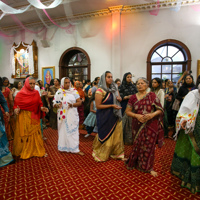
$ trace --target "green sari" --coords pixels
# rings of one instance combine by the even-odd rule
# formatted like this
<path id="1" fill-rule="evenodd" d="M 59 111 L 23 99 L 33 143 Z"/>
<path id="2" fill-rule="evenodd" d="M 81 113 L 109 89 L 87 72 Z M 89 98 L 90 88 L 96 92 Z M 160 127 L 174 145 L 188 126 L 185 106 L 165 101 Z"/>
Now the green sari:
<path id="1" fill-rule="evenodd" d="M 194 130 L 194 131 L 186 135 L 184 130 L 179 131 L 178 139 L 176 144 L 174 156 L 172 161 L 171 170 L 172 174 L 173 174 L 179 177 L 182 181 L 181 186 L 184 187 L 188 188 L 192 193 L 200 192 L 200 109 L 199 109 Z"/>

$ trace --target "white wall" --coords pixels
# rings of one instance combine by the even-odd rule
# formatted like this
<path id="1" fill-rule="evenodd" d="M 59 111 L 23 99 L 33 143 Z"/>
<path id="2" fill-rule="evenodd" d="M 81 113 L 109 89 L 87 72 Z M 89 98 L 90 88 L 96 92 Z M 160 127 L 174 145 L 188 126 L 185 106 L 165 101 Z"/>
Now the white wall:
<path id="1" fill-rule="evenodd" d="M 200 12 L 196 12 L 190 7 L 182 7 L 179 12 L 169 10 L 160 10 L 158 16 L 153 16 L 146 12 L 122 14 L 121 19 L 121 53 L 122 73 L 120 79 L 126 71 L 131 71 L 135 76 L 134 81 L 137 77 L 146 76 L 146 62 L 147 56 L 151 48 L 157 43 L 165 39 L 175 39 L 184 43 L 190 50 L 192 57 L 192 69 L 194 77 L 196 78 L 196 71 L 197 61 L 199 58 L 200 39 L 199 35 L 200 29 Z M 37 35 L 26 33 L 25 42 L 27 43 L 31 43 L 33 39 L 37 42 L 38 48 L 38 53 L 39 79 L 42 79 L 41 67 L 50 66 L 56 66 L 56 77 L 59 76 L 58 66 L 60 57 L 66 49 L 76 46 L 82 48 L 87 52 L 91 60 L 91 79 L 93 79 L 97 76 L 101 75 L 104 71 L 111 69 L 111 54 L 112 50 L 111 39 L 111 27 L 112 29 L 111 15 L 102 17 L 84 20 L 82 23 L 77 26 L 74 34 L 68 34 L 63 30 L 57 29 L 55 36 L 51 41 L 51 48 L 43 48 L 40 41 L 44 35 L 41 33 Z M 0 76 L 8 76 L 12 82 L 14 81 L 10 77 L 11 72 L 9 66 L 9 61 L 10 49 L 13 43 L 19 43 L 22 39 L 19 37 L 7 40 L 0 43 L 2 47 L 3 51 L 0 51 Z M 56 27 L 53 27 L 48 30 L 47 38 L 51 38 Z M 115 72 L 114 70 L 113 74 L 115 79 Z"/>
<path id="2" fill-rule="evenodd" d="M 149 14 L 149 12 L 144 12 L 128 14 L 122 14 L 122 64 L 123 62 L 122 71 L 124 73 L 130 71 L 136 76 L 134 80 L 138 77 L 142 76 L 146 76 L 146 62 L 148 54 L 151 48 L 157 43 L 163 40 L 168 39 L 175 39 L 180 41 L 186 45 L 189 49 L 191 53 L 192 59 L 192 64 L 191 69 L 193 73 L 192 74 L 196 80 L 197 62 L 200 57 L 199 51 L 200 49 L 200 12 L 196 12 L 190 7 L 182 7 L 180 11 L 176 12 L 171 10 L 160 10 L 158 16 L 154 16 Z"/>

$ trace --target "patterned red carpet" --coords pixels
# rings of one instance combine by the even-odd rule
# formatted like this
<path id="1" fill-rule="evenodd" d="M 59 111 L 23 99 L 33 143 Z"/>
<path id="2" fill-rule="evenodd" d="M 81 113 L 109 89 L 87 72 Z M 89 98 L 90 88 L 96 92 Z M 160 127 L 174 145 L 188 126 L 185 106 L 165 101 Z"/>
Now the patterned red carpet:
<path id="1" fill-rule="evenodd" d="M 136 170 L 128 171 L 125 167 L 122 161 L 110 160 L 104 163 L 98 163 L 94 161 L 91 155 L 92 151 L 92 144 L 94 136 L 84 138 L 85 131 L 80 131 L 80 148 L 85 154 L 85 156 L 63 153 L 58 152 L 57 147 L 57 131 L 56 131 L 49 128 L 43 132 L 47 139 L 45 142 L 45 147 L 49 157 L 43 158 L 33 158 L 26 160 L 18 160 L 15 164 L 0 168 L 0 200 L 19 199 L 24 200 L 39 199 L 43 200 L 50 199 L 76 199 L 74 200 L 82 199 L 91 200 L 95 199 L 100 200 L 108 199 L 112 200 L 121 199 L 129 199 L 164 200 L 168 199 L 172 200 L 200 199 L 199 194 L 194 195 L 187 189 L 180 187 L 180 180 L 170 174 L 170 166 L 173 155 L 175 144 L 175 142 L 169 139 L 166 139 L 164 148 L 156 150 L 155 170 L 159 173 L 159 177 L 154 178 L 149 174 L 140 172 Z M 132 147 L 125 146 L 125 153 L 128 155 Z"/>

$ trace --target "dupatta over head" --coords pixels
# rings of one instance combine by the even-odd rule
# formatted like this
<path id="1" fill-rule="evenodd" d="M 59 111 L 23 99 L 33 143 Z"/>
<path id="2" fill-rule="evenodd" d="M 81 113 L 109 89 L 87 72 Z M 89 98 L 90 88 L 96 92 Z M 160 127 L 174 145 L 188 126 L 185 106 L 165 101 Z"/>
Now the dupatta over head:
<path id="1" fill-rule="evenodd" d="M 62 91 L 63 94 L 67 94 L 68 93 L 72 94 L 76 96 L 78 93 L 76 89 L 71 87 L 71 83 L 70 79 L 67 77 L 63 77 L 61 80 L 61 89 L 60 87 L 59 91 Z M 64 89 L 64 83 L 65 79 L 68 79 L 70 82 L 70 84 L 69 89 Z"/>
<path id="2" fill-rule="evenodd" d="M 17 94 L 14 101 L 14 107 L 12 108 L 17 109 L 15 108 L 19 107 L 21 111 L 22 110 L 30 111 L 32 112 L 31 117 L 33 119 L 40 119 L 41 115 L 41 111 L 40 109 L 43 105 L 43 104 L 40 97 L 39 92 L 36 90 L 35 89 L 31 90 L 29 83 L 29 78 L 30 77 L 26 78 L 25 83 L 23 87 Z M 46 115 L 44 114 L 46 113 L 42 112 L 42 117 Z"/>
<path id="3" fill-rule="evenodd" d="M 117 101 L 117 96 L 119 96 L 117 85 L 113 82 L 111 84 L 109 88 L 107 87 L 106 82 L 106 73 L 107 72 L 103 73 L 101 77 L 99 82 L 98 87 L 103 89 L 105 91 L 113 94 L 113 104 L 118 105 L 120 108 L 121 106 L 121 105 L 119 101 Z M 118 117 L 121 122 L 122 117 L 121 110 L 115 109 L 113 109 L 113 111 L 114 115 Z"/>

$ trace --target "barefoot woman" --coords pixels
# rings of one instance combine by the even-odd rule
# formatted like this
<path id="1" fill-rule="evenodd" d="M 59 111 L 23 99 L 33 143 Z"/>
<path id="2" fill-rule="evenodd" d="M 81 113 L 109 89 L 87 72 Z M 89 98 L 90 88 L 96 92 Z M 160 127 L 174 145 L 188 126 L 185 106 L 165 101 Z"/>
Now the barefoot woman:
<path id="1" fill-rule="evenodd" d="M 53 102 L 54 107 L 58 108 L 57 114 L 58 120 L 58 150 L 62 152 L 67 152 L 76 153 L 80 155 L 84 155 L 84 153 L 79 150 L 79 118 L 78 114 L 77 107 L 81 105 L 82 102 L 78 93 L 74 88 L 71 88 L 71 83 L 69 78 L 65 77 L 61 79 L 61 87 L 56 93 Z"/>
<path id="2" fill-rule="evenodd" d="M 159 100 L 153 92 L 147 93 L 146 90 L 148 86 L 148 81 L 144 78 L 139 78 L 136 83 L 137 88 L 139 93 L 134 94 L 129 100 L 126 110 L 126 114 L 133 118 L 132 124 L 133 134 L 133 149 L 130 154 L 129 158 L 126 162 L 127 166 L 127 169 L 131 169 L 136 168 L 142 171 L 151 173 L 155 178 L 158 174 L 153 170 L 155 147 L 158 142 L 158 147 L 162 147 L 163 143 L 164 135 L 163 128 L 161 122 L 162 122 L 163 110 Z"/>
<path id="3" fill-rule="evenodd" d="M 116 86 L 113 81 L 112 73 L 108 71 L 102 75 L 99 83 L 99 87 L 96 92 L 95 97 L 95 101 L 97 109 L 96 115 L 97 119 L 98 134 L 95 138 L 93 144 L 93 152 L 92 156 L 93 156 L 95 161 L 99 162 L 106 161 L 111 157 L 115 159 L 124 159 L 124 150 L 123 139 L 121 115 L 121 106 L 120 104 L 121 98 L 118 91 Z"/>

